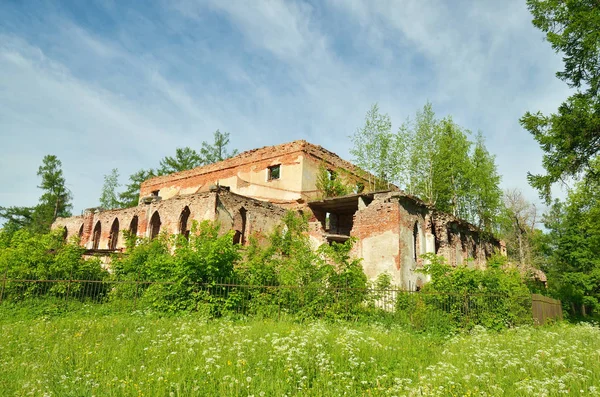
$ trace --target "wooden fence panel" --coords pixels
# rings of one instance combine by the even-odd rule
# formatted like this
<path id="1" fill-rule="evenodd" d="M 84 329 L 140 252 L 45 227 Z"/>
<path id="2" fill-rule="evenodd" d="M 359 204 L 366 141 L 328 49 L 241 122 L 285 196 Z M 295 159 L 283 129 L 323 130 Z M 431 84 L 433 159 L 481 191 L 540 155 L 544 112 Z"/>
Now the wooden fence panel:
<path id="1" fill-rule="evenodd" d="M 549 320 L 562 320 L 563 318 L 562 305 L 560 300 L 549 298 L 542 295 L 536 294 L 532 294 L 532 312 L 534 323 L 537 325 L 541 325 L 545 324 Z"/>

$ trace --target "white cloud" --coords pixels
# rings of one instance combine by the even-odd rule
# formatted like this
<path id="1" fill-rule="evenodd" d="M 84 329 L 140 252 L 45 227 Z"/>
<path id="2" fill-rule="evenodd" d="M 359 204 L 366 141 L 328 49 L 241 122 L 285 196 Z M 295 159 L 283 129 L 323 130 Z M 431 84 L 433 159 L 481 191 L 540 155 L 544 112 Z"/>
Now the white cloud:
<path id="1" fill-rule="evenodd" d="M 61 158 L 79 210 L 96 204 L 103 175 L 117 166 L 123 175 L 154 164 L 177 146 L 197 146 L 217 129 L 231 132 L 233 146 L 244 149 L 305 138 L 349 158 L 349 137 L 363 121 L 365 111 L 374 102 L 391 115 L 396 127 L 430 99 L 439 115 L 451 114 L 465 128 L 484 131 L 491 153 L 495 153 L 506 187 L 521 187 L 533 201 L 537 196 L 526 184 L 525 171 L 541 171 L 541 154 L 534 140 L 518 125 L 518 118 L 527 110 L 553 111 L 569 90 L 552 76 L 562 63 L 531 25 L 528 12 L 520 1 L 441 4 L 437 2 L 414 1 L 404 2 L 353 0 L 311 5 L 298 1 L 270 1 L 262 2 L 181 0 L 176 3 L 167 2 L 150 18 L 143 9 L 122 13 L 115 2 L 103 11 L 111 13 L 116 26 L 110 34 L 99 32 L 63 15 L 52 16 L 58 28 L 35 33 L 12 32 L 0 38 L 0 135 L 7 143 L 0 151 L 0 165 L 4 170 L 11 153 L 10 164 L 23 164 L 15 173 L 3 171 L 0 181 L 11 193 L 0 193 L 1 205 L 29 204 L 37 200 L 35 170 L 44 153 L 53 152 Z"/>

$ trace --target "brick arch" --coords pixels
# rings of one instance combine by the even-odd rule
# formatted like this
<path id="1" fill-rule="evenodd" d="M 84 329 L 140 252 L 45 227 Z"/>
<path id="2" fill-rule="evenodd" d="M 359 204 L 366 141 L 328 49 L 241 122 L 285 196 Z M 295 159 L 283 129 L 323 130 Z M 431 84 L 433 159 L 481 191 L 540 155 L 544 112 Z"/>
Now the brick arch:
<path id="1" fill-rule="evenodd" d="M 120 227 L 119 221 L 117 217 L 116 216 L 111 226 L 108 244 L 108 249 L 111 250 L 116 250 L 117 248 L 118 241 L 119 237 Z"/>
<path id="2" fill-rule="evenodd" d="M 233 221 L 233 229 L 235 232 L 233 239 L 233 244 L 239 244 L 244 245 L 246 240 L 247 230 L 247 210 L 242 205 L 239 209 L 235 215 Z"/>
<path id="3" fill-rule="evenodd" d="M 102 229 L 101 226 L 101 222 L 98 220 L 93 230 L 92 237 L 92 249 L 96 250 L 99 249 L 100 242 Z"/>
<path id="4" fill-rule="evenodd" d="M 80 226 L 78 233 L 78 236 L 81 241 L 84 231 L 84 226 L 83 222 Z"/>
<path id="5" fill-rule="evenodd" d="M 150 219 L 149 228 L 149 235 L 150 239 L 154 239 L 155 238 L 159 235 L 161 226 L 161 220 L 159 212 L 155 211 Z"/>
<path id="6" fill-rule="evenodd" d="M 190 212 L 189 206 L 186 205 L 181 212 L 179 219 L 179 233 L 185 236 L 186 240 L 187 239 L 189 238 L 190 228 L 189 221 L 191 214 L 191 210 Z"/>
<path id="7" fill-rule="evenodd" d="M 138 229 L 139 225 L 139 219 L 138 215 L 134 215 L 131 220 L 129 226 L 129 233 L 133 236 L 137 236 Z"/>

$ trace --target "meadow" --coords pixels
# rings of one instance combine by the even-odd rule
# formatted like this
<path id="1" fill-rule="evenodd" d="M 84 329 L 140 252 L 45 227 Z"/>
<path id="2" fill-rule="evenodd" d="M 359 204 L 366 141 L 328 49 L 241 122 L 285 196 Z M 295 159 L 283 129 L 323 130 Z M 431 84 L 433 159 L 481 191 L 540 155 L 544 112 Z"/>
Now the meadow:
<path id="1" fill-rule="evenodd" d="M 543 327 L 522 326 L 501 331 L 490 331 L 478 326 L 469 331 L 444 336 L 411 330 L 392 324 L 311 321 L 206 319 L 195 315 L 160 316 L 147 313 L 102 313 L 86 310 L 69 314 L 37 316 L 2 315 L 0 319 L 0 386 L 3 396 L 350 396 L 515 396 L 600 395 L 600 328 L 594 325 L 561 323 Z"/>

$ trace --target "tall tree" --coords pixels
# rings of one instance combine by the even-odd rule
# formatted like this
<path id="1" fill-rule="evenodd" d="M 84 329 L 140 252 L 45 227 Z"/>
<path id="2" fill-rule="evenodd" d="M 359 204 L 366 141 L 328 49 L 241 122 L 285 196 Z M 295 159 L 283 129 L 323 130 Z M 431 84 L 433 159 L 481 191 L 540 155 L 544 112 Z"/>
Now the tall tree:
<path id="1" fill-rule="evenodd" d="M 7 221 L 4 227 L 5 231 L 13 232 L 22 228 L 26 228 L 34 232 L 39 232 L 43 233 L 49 231 L 51 225 L 57 217 L 67 217 L 71 215 L 70 211 L 72 207 L 71 202 L 72 197 L 71 193 L 67 188 L 61 167 L 63 166 L 61 162 L 55 155 L 47 155 L 42 159 L 42 164 L 38 169 L 37 175 L 41 178 L 41 182 L 38 188 L 42 189 L 43 193 L 39 200 L 37 205 L 33 207 L 0 207 L 0 218 L 6 219 Z"/>
<path id="2" fill-rule="evenodd" d="M 569 87 L 575 88 L 576 92 L 560 105 L 557 113 L 545 117 L 541 112 L 533 113 L 527 112 L 520 120 L 523 127 L 531 133 L 544 151 L 543 165 L 546 171 L 543 175 L 528 174 L 529 181 L 549 203 L 551 195 L 551 187 L 554 183 L 572 178 L 578 179 L 583 176 L 600 181 L 600 174 L 591 165 L 594 159 L 599 157 L 600 149 L 600 6 L 596 0 L 527 0 L 528 7 L 533 16 L 533 25 L 547 34 L 546 38 L 554 50 L 563 54 L 564 70 L 557 73 L 557 77 L 566 82 Z"/>
<path id="3" fill-rule="evenodd" d="M 504 207 L 504 223 L 502 233 L 502 238 L 506 241 L 509 259 L 523 265 L 527 265 L 532 264 L 532 245 L 531 241 L 538 221 L 538 212 L 536 206 L 528 201 L 520 190 L 516 189 L 510 189 L 504 191 L 502 199 Z"/>
<path id="4" fill-rule="evenodd" d="M 34 212 L 34 223 L 42 230 L 49 230 L 50 226 L 57 217 L 67 217 L 71 215 L 72 203 L 71 205 L 72 194 L 66 186 L 63 174 L 61 161 L 55 155 L 47 155 L 43 158 L 42 165 L 39 167 L 37 175 L 41 177 L 41 183 L 38 187 L 44 191 L 39 200 L 39 203 Z"/>
<path id="5" fill-rule="evenodd" d="M 212 145 L 204 141 L 200 150 L 200 154 L 202 165 L 205 165 L 221 161 L 236 155 L 238 150 L 234 149 L 231 153 L 227 149 L 227 147 L 230 142 L 229 133 L 226 132 L 222 133 L 218 130 L 214 134 L 214 141 Z"/>
<path id="6" fill-rule="evenodd" d="M 114 209 L 120 207 L 121 203 L 118 198 L 117 189 L 120 185 L 118 181 L 119 175 L 118 169 L 114 168 L 110 174 L 104 176 L 104 183 L 102 188 L 101 195 L 99 200 L 101 208 L 110 209 Z"/>
<path id="7" fill-rule="evenodd" d="M 470 190 L 469 198 L 471 218 L 476 219 L 478 227 L 489 232 L 493 232 L 493 228 L 502 208 L 502 192 L 499 186 L 501 178 L 498 173 L 495 161 L 495 156 L 491 155 L 485 146 L 483 135 L 478 133 L 471 158 Z"/>
<path id="8" fill-rule="evenodd" d="M 146 170 L 142 169 L 133 174 L 129 178 L 129 182 L 126 186 L 126 190 L 118 195 L 122 206 L 125 208 L 134 207 L 139 204 L 140 186 L 142 182 L 153 177 L 157 176 L 157 172 L 152 169 Z"/>
<path id="9" fill-rule="evenodd" d="M 191 169 L 202 165 L 205 163 L 200 155 L 194 150 L 189 147 L 177 148 L 174 157 L 167 156 L 161 160 L 158 173 L 164 175 L 172 173 Z"/>
<path id="10" fill-rule="evenodd" d="M 374 175 L 375 179 L 370 178 L 370 190 L 380 189 L 389 187 L 389 182 L 395 182 L 399 177 L 399 167 L 400 161 L 395 138 L 392 132 L 392 124 L 389 115 L 380 113 L 378 105 L 374 103 L 367 113 L 364 126 L 358 129 L 351 138 L 354 145 L 350 152 L 354 156 L 354 160 L 358 166 Z"/>
<path id="11" fill-rule="evenodd" d="M 549 237 L 546 244 L 550 245 L 547 269 L 550 289 L 565 303 L 571 306 L 572 312 L 584 315 L 600 311 L 600 181 L 594 178 L 586 178 L 576 184 L 574 189 L 570 191 L 565 202 L 555 201 L 549 212 L 544 218 L 545 227 L 549 230 Z M 600 163 L 597 159 L 591 166 L 600 172 Z"/>
<path id="12" fill-rule="evenodd" d="M 469 176 L 471 175 L 469 155 L 471 144 L 463 130 L 448 117 L 440 121 L 440 133 L 437 139 L 433 170 L 433 188 L 436 199 L 435 204 L 437 208 L 468 220 L 472 220 L 467 209 L 467 202 L 470 191 L 470 183 Z"/>
<path id="13" fill-rule="evenodd" d="M 417 112 L 414 125 L 407 123 L 398 131 L 397 142 L 406 142 L 406 146 L 402 149 L 408 150 L 408 159 L 407 180 L 406 189 L 410 194 L 414 194 L 420 197 L 426 202 L 432 205 L 436 202 L 436 193 L 434 190 L 434 169 L 437 157 L 436 154 L 440 132 L 440 126 L 438 120 L 436 120 L 431 102 L 427 102 L 424 106 L 422 110 Z"/>

